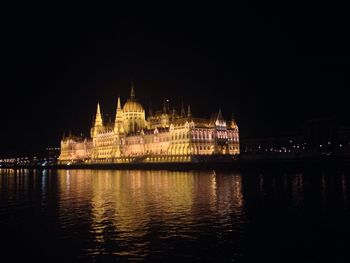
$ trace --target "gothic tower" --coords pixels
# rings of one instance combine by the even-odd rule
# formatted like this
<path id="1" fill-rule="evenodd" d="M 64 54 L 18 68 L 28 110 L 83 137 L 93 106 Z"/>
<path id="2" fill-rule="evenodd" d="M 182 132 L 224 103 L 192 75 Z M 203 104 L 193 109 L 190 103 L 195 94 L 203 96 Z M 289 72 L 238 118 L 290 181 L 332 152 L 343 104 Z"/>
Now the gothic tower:
<path id="1" fill-rule="evenodd" d="M 91 137 L 94 138 L 97 134 L 103 127 L 103 123 L 101 114 L 99 102 L 97 105 L 97 110 L 95 118 L 93 127 L 91 129 Z"/>

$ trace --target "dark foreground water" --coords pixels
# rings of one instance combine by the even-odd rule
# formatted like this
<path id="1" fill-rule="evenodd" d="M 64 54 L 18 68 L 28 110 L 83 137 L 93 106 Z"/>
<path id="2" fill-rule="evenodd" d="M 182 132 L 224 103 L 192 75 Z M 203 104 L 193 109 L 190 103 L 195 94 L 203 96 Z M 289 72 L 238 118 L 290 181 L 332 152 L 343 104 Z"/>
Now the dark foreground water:
<path id="1" fill-rule="evenodd" d="M 350 262 L 350 175 L 346 172 L 221 172 L 119 171 L 93 170 L 8 170 L 0 170 L 0 252 L 0 262 L 17 262 L 22 259 L 29 263 L 41 260 L 48 262 L 107 262 L 123 260 L 182 261 L 206 260 L 211 261 L 262 262 Z"/>

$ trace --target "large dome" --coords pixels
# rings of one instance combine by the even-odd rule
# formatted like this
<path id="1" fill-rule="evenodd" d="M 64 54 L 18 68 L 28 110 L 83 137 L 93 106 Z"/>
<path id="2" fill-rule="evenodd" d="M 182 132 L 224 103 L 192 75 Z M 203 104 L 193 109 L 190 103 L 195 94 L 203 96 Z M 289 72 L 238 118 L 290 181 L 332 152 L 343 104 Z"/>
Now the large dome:
<path id="1" fill-rule="evenodd" d="M 133 99 L 129 99 L 124 105 L 123 108 L 123 112 L 143 112 L 144 110 L 141 104 Z"/>
<path id="2" fill-rule="evenodd" d="M 135 94 L 133 85 L 133 81 L 131 87 L 130 97 L 124 105 L 123 108 L 123 112 L 144 112 L 144 110 L 142 106 L 135 98 Z"/>

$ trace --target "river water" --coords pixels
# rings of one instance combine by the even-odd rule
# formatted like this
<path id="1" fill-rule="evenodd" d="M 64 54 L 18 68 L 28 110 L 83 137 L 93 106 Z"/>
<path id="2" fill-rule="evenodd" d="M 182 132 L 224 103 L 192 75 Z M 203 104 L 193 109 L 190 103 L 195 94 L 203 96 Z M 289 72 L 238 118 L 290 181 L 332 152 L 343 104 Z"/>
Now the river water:
<path id="1" fill-rule="evenodd" d="M 350 176 L 349 172 L 331 171 L 300 171 L 296 172 L 270 171 L 222 172 L 214 171 L 122 171 L 100 170 L 22 170 L 4 169 L 0 171 L 0 217 L 1 235 L 0 258 L 1 262 L 19 261 L 36 262 L 43 259 L 47 262 L 102 262 L 147 260 L 152 261 L 204 261 L 258 262 L 350 262 Z"/>

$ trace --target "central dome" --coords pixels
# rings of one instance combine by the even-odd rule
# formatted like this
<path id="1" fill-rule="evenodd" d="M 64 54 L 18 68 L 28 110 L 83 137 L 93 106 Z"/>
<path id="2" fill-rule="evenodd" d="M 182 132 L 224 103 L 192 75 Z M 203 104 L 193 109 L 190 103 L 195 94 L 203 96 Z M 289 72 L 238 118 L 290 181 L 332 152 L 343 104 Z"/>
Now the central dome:
<path id="1" fill-rule="evenodd" d="M 144 110 L 141 104 L 138 102 L 134 100 L 129 99 L 124 105 L 123 108 L 123 112 L 140 112 L 144 111 Z"/>
<path id="2" fill-rule="evenodd" d="M 133 81 L 132 83 L 130 95 L 130 97 L 124 105 L 123 108 L 123 112 L 143 112 L 144 110 L 142 106 L 135 98 L 135 94 L 133 85 Z"/>

